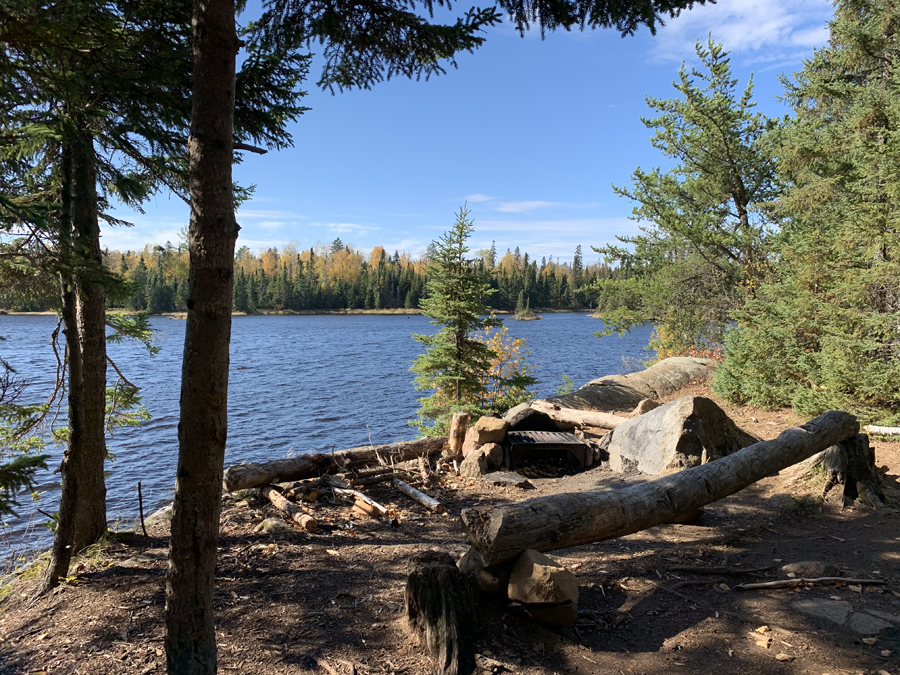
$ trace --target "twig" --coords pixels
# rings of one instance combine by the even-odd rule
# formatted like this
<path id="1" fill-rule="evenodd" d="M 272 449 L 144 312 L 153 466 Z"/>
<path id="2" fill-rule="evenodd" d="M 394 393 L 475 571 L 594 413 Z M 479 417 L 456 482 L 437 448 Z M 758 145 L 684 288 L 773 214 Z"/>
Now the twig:
<path id="1" fill-rule="evenodd" d="M 734 575 L 734 576 L 761 572 L 773 569 L 777 565 L 769 565 L 764 567 L 749 569 L 742 569 L 718 566 L 714 567 L 682 566 L 671 567 L 667 569 L 676 572 L 699 574 L 715 574 Z"/>
<path id="2" fill-rule="evenodd" d="M 884 585 L 887 581 L 880 579 L 856 579 L 840 577 L 819 577 L 815 578 L 786 579 L 767 582 L 744 584 L 735 586 L 734 589 L 739 591 L 772 588 L 791 588 L 806 585 L 824 584 L 833 583 L 842 583 L 862 585 Z"/>
<path id="3" fill-rule="evenodd" d="M 141 387 L 138 387 L 129 381 L 121 372 L 113 360 L 107 355 L 106 358 L 107 362 L 112 366 L 115 371 L 124 382 L 135 390 L 139 391 Z"/>
<path id="4" fill-rule="evenodd" d="M 697 586 L 715 584 L 720 583 L 724 581 L 724 577 L 716 577 L 711 579 L 689 580 L 681 581 L 672 585 L 670 588 L 673 589 L 689 586 Z"/>
<path id="5" fill-rule="evenodd" d="M 144 537 L 148 537 L 148 535 L 145 524 L 144 515 L 141 481 L 139 481 L 137 485 L 139 502 L 139 512 L 141 525 Z"/>

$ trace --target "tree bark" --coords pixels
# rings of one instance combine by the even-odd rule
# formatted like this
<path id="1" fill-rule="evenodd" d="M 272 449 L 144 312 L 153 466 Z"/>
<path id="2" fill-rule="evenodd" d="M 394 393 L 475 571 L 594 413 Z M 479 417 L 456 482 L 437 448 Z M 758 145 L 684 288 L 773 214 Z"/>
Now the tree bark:
<path id="1" fill-rule="evenodd" d="M 467 427 L 469 420 L 469 414 L 465 412 L 455 412 L 451 419 L 450 428 L 448 436 L 449 448 L 447 456 L 452 459 L 462 460 L 463 455 L 463 449 Z"/>
<path id="2" fill-rule="evenodd" d="M 358 447 L 335 452 L 305 455 L 292 458 L 275 460 L 261 464 L 249 463 L 230 466 L 224 473 L 224 490 L 231 491 L 259 487 L 269 484 L 316 477 L 320 475 L 339 473 L 349 468 L 378 463 L 379 459 L 394 463 L 413 460 L 422 455 L 431 455 L 440 451 L 446 443 L 445 437 L 432 437 L 392 444 Z"/>
<path id="3" fill-rule="evenodd" d="M 543 551 L 565 548 L 626 535 L 657 525 L 734 493 L 771 474 L 805 459 L 826 448 L 856 436 L 859 426 L 855 417 L 846 412 L 830 411 L 802 426 L 786 430 L 776 440 L 760 442 L 718 460 L 632 487 L 609 491 L 560 494 L 502 506 L 489 506 L 467 509 L 462 512 L 464 532 L 486 567 L 514 559 L 527 548 Z"/>
<path id="4" fill-rule="evenodd" d="M 426 652 L 435 659 L 437 675 L 456 675 L 461 672 L 470 672 L 472 656 L 472 632 L 474 618 L 473 603 L 468 587 L 463 581 L 453 558 L 445 552 L 435 551 L 424 551 L 413 556 L 408 563 L 408 580 L 406 590 L 406 609 L 407 619 L 412 630 L 419 635 Z"/>
<path id="5" fill-rule="evenodd" d="M 564 408 L 543 400 L 532 401 L 531 407 L 536 410 L 547 415 L 555 421 L 573 424 L 579 427 L 586 426 L 613 429 L 622 424 L 629 421 L 629 418 L 609 413 Z"/>
<path id="6" fill-rule="evenodd" d="M 84 428 L 81 348 L 78 330 L 75 283 L 72 277 L 72 237 L 71 200 L 72 164 L 71 149 L 63 144 L 61 162 L 62 175 L 60 227 L 59 237 L 61 268 L 60 274 L 61 308 L 67 356 L 67 372 L 68 436 L 65 452 L 59 469 L 61 477 L 60 504 L 50 559 L 40 591 L 45 593 L 58 585 L 59 579 L 67 575 L 73 553 L 75 533 L 75 519 L 79 488 L 77 462 L 83 448 L 84 438 Z"/>
<path id="7" fill-rule="evenodd" d="M 80 270 L 76 275 L 78 329 L 83 367 L 84 444 L 77 466 L 79 487 L 75 519 L 74 553 L 100 540 L 107 531 L 104 466 L 107 453 L 105 428 L 106 424 L 106 340 L 105 291 L 102 279 L 103 267 L 98 216 L 94 149 L 92 139 L 87 135 L 78 135 L 73 141 L 73 215 L 74 247 Z"/>
<path id="8" fill-rule="evenodd" d="M 234 214 L 232 175 L 235 60 L 239 45 L 235 30 L 235 0 L 195 0 L 192 21 L 194 63 L 191 122 L 189 142 L 191 211 L 190 224 L 190 265 L 178 432 L 179 450 L 166 587 L 165 644 L 169 675 L 213 675 L 217 668 L 213 605 L 213 593 L 221 500 L 222 473 L 227 432 L 227 397 L 232 301 L 234 248 L 238 229 Z"/>

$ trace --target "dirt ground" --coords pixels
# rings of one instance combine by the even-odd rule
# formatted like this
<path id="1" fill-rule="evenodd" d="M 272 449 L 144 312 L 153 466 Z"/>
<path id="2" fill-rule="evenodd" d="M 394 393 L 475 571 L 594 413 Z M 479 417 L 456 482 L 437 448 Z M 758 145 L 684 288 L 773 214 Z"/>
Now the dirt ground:
<path id="1" fill-rule="evenodd" d="M 623 538 L 550 553 L 579 578 L 579 613 L 575 628 L 542 627 L 503 605 L 479 603 L 476 649 L 481 672 L 620 674 L 669 673 L 900 674 L 900 444 L 875 440 L 876 465 L 882 467 L 889 505 L 884 509 L 844 508 L 809 494 L 782 475 L 771 477 L 709 507 L 694 523 L 663 525 Z M 480 503 L 497 503 L 633 480 L 599 469 L 578 473 L 545 465 L 529 471 L 534 490 L 495 488 L 447 474 L 432 494 L 446 503 L 448 515 L 436 516 L 387 488 L 374 486 L 366 492 L 393 511 L 381 521 L 351 516 L 346 506 L 318 506 L 337 529 L 271 535 L 253 531 L 260 521 L 277 513 L 257 498 L 228 498 L 224 508 L 215 600 L 220 672 L 271 674 L 426 674 L 431 667 L 406 629 L 403 613 L 407 558 L 420 550 L 438 548 L 460 557 L 467 548 L 458 519 L 461 509 Z M 164 673 L 163 624 L 167 524 L 151 525 L 148 536 L 119 535 L 107 546 L 77 560 L 74 577 L 49 597 L 32 601 L 39 571 L 27 572 L 0 592 L 0 674 L 49 673 Z M 737 584 L 782 578 L 781 564 L 813 560 L 837 565 L 845 577 L 884 580 L 885 585 L 834 584 L 797 589 L 733 590 Z M 781 430 L 802 422 L 788 412 L 723 406 L 741 427 L 765 439 L 774 438 Z M 843 625 L 799 610 L 814 605 L 843 608 Z M 678 393 L 708 393 L 704 382 Z M 677 568 L 714 568 L 722 572 L 707 574 Z"/>

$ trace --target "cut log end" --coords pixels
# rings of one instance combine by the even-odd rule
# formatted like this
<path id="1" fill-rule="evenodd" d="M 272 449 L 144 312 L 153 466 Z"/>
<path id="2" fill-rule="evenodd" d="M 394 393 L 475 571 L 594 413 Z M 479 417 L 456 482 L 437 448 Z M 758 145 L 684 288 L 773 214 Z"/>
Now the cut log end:
<path id="1" fill-rule="evenodd" d="M 406 594 L 406 610 L 409 626 L 420 638 L 423 647 L 436 663 L 435 672 L 441 675 L 458 675 L 471 667 L 473 657 L 471 639 L 471 629 L 474 616 L 471 594 L 452 557 L 448 553 L 437 551 L 426 551 L 415 555 L 409 560 Z"/>

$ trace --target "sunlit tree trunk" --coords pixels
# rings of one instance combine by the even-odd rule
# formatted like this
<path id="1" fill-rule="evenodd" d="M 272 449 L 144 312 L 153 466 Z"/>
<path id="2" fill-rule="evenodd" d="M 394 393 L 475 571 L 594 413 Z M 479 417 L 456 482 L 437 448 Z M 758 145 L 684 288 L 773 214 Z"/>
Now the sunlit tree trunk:
<path id="1" fill-rule="evenodd" d="M 213 608 L 213 595 L 224 454 L 227 430 L 227 394 L 235 243 L 238 229 L 234 216 L 232 178 L 232 114 L 234 106 L 235 57 L 239 44 L 234 30 L 234 0 L 195 0 L 193 20 L 194 78 L 189 146 L 191 210 L 188 308 L 183 361 L 179 428 L 179 452 L 166 591 L 166 638 L 168 673 L 198 675 L 217 672 Z"/>

